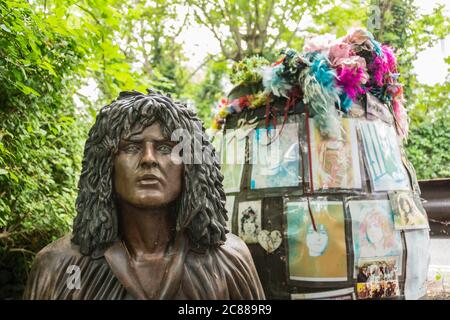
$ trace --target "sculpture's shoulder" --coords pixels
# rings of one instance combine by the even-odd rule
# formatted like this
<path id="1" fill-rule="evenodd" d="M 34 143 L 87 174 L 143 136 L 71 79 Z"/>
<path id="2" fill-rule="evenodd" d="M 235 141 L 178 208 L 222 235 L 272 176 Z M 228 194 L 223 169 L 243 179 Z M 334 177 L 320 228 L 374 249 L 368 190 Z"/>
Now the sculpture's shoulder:
<path id="1" fill-rule="evenodd" d="M 60 279 L 65 278 L 62 276 L 67 274 L 68 267 L 72 265 L 81 265 L 81 259 L 85 259 L 84 258 L 74 245 L 71 244 L 71 235 L 69 234 L 51 243 L 38 252 L 34 260 L 24 293 L 23 298 L 26 299 L 53 299 L 57 290 L 62 287 Z"/>
<path id="2" fill-rule="evenodd" d="M 225 274 L 229 285 L 228 289 L 229 293 L 229 298 L 234 299 L 264 299 L 265 295 L 251 254 L 245 242 L 240 238 L 232 233 L 228 233 L 224 244 L 218 248 L 218 252 L 219 262 L 226 270 Z"/>
<path id="3" fill-rule="evenodd" d="M 83 255 L 79 252 L 78 247 L 71 243 L 72 234 L 68 234 L 63 237 L 49 244 L 37 253 L 34 263 L 37 267 L 52 269 L 61 265 L 70 260 L 75 261 L 83 258 Z"/>
<path id="4" fill-rule="evenodd" d="M 210 247 L 207 251 L 202 252 L 190 250 L 186 255 L 185 264 L 185 270 L 184 274 L 189 276 L 183 277 L 183 295 L 183 299 L 217 299 L 221 300 L 226 299 L 264 299 L 265 296 L 250 252 L 245 242 L 234 234 L 228 233 L 225 242 L 219 246 Z"/>
<path id="5" fill-rule="evenodd" d="M 122 299 L 125 293 L 124 289 L 111 270 L 104 256 L 104 252 L 100 251 L 90 255 L 84 255 L 80 252 L 79 247 L 71 242 L 71 233 L 45 246 L 36 256 L 28 278 L 24 293 L 23 298 L 29 300 L 33 300 L 37 299 L 41 300 L 54 299 L 72 300 L 87 299 Z"/>
<path id="6" fill-rule="evenodd" d="M 222 250 L 234 255 L 237 257 L 253 264 L 253 260 L 250 252 L 247 246 L 243 240 L 239 237 L 229 232 L 226 236 L 226 240 L 224 244 L 220 246 L 220 250 Z"/>

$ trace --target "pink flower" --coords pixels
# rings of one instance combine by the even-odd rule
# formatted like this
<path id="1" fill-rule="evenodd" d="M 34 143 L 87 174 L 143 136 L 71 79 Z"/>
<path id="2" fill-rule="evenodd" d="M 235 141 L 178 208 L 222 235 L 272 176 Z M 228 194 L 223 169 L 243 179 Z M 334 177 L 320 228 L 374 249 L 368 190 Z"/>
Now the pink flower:
<path id="1" fill-rule="evenodd" d="M 353 53 L 349 44 L 345 43 L 340 43 L 332 46 L 331 47 L 329 53 L 329 59 L 332 65 L 334 66 L 338 65 L 340 60 L 346 59 L 353 55 Z"/>
<path id="2" fill-rule="evenodd" d="M 360 47 L 359 49 L 361 49 L 369 51 L 373 51 L 374 49 L 373 43 L 371 42 L 370 35 L 366 30 L 362 29 L 356 29 L 355 31 L 344 37 L 343 42 L 350 44 L 351 44 L 353 49 L 357 49 L 356 47 Z"/>
<path id="3" fill-rule="evenodd" d="M 350 44 L 358 44 L 360 45 L 364 43 L 365 41 L 370 40 L 370 36 L 366 30 L 362 29 L 356 29 L 351 33 L 344 37 L 343 42 Z"/>
<path id="4" fill-rule="evenodd" d="M 324 35 L 323 35 L 307 38 L 305 42 L 304 49 L 303 49 L 305 53 L 312 52 L 320 52 L 328 56 L 328 52 L 335 38 L 332 35 L 326 34 Z"/>

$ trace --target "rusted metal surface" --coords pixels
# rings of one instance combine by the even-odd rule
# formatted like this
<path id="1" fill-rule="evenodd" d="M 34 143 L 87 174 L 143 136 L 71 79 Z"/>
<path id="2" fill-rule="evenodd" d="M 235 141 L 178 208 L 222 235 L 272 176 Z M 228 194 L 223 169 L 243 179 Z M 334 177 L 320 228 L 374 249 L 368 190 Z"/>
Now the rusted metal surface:
<path id="1" fill-rule="evenodd" d="M 435 179 L 433 180 L 420 180 L 419 183 L 421 191 L 421 196 L 425 201 L 423 205 L 428 215 L 431 231 L 431 237 L 441 237 L 450 238 L 450 179 Z"/>

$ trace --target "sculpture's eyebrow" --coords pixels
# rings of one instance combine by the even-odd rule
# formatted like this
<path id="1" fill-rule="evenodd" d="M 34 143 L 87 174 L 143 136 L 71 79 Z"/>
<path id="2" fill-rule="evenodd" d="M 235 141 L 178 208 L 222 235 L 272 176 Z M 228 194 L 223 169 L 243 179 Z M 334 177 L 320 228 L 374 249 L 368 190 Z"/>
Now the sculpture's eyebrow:
<path id="1" fill-rule="evenodd" d="M 128 142 L 142 142 L 144 139 L 143 135 L 137 134 L 123 139 L 123 142 L 127 143 Z M 152 142 L 162 143 L 163 142 L 167 142 L 171 143 L 172 141 L 166 138 L 161 136 L 161 137 L 151 139 Z"/>

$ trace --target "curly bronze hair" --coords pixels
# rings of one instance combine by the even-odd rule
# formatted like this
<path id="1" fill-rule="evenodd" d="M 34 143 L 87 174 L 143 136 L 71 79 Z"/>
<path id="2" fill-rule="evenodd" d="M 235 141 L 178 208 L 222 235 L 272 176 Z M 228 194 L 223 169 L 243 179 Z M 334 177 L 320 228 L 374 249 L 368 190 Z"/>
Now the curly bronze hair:
<path id="1" fill-rule="evenodd" d="M 184 163 L 184 175 L 182 192 L 175 204 L 177 232 L 185 229 L 190 239 L 190 245 L 192 249 L 202 250 L 223 244 L 225 240 L 227 214 L 225 207 L 225 195 L 222 184 L 223 176 L 220 171 L 219 161 L 198 117 L 184 105 L 175 102 L 168 96 L 148 90 L 148 94 L 132 91 L 121 92 L 118 98 L 108 105 L 103 107 L 98 114 L 95 123 L 89 132 L 85 147 L 81 173 L 78 186 L 79 191 L 76 203 L 77 215 L 74 220 L 72 242 L 78 245 L 82 254 L 87 255 L 104 250 L 119 238 L 118 216 L 119 212 L 113 187 L 114 160 L 121 139 L 137 130 L 142 130 L 156 122 L 160 124 L 163 135 L 169 139 L 173 130 L 182 129 L 188 133 L 191 145 L 201 145 L 201 160 L 198 154 L 194 154 L 194 164 Z"/>

